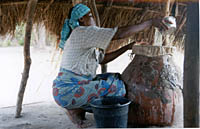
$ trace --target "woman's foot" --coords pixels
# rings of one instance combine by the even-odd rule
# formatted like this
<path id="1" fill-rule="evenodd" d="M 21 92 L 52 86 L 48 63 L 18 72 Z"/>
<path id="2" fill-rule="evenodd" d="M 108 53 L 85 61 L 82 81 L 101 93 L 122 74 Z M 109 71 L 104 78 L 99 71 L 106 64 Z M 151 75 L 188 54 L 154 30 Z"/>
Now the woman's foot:
<path id="1" fill-rule="evenodd" d="M 83 120 L 80 124 L 76 124 L 78 128 L 87 128 L 93 125 L 92 124 L 89 120 Z"/>
<path id="2" fill-rule="evenodd" d="M 92 125 L 87 119 L 86 121 L 85 114 L 86 113 L 85 110 L 81 109 L 69 109 L 71 110 L 67 109 L 67 112 L 66 112 L 69 118 L 73 123 L 77 125 L 78 128 L 86 128 Z"/>

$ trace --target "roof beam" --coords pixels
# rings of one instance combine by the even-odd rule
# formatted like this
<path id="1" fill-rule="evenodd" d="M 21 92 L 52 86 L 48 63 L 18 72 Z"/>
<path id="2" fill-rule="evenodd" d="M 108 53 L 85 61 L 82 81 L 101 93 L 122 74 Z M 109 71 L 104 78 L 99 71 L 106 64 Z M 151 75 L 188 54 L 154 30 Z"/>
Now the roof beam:
<path id="1" fill-rule="evenodd" d="M 145 8 L 141 8 L 130 6 L 124 6 L 116 5 L 112 5 L 111 8 L 119 9 L 125 9 L 130 10 L 143 11 L 144 9 Z M 147 10 L 148 12 L 153 13 L 162 14 L 162 12 L 160 12 L 152 10 Z M 97 4 L 97 7 L 101 7 L 110 8 L 110 7 L 103 6 L 105 5 L 103 4 Z"/>
<path id="2" fill-rule="evenodd" d="M 28 4 L 28 1 L 19 1 L 17 2 L 0 2 L 0 5 L 3 5 L 1 6 L 6 5 L 21 5 Z M 39 0 L 37 4 L 50 4 L 48 3 L 53 4 L 51 3 L 56 4 L 68 4 L 72 5 L 68 2 L 64 1 L 58 1 L 60 2 L 53 0 L 52 0 L 48 2 L 40 1 Z"/>

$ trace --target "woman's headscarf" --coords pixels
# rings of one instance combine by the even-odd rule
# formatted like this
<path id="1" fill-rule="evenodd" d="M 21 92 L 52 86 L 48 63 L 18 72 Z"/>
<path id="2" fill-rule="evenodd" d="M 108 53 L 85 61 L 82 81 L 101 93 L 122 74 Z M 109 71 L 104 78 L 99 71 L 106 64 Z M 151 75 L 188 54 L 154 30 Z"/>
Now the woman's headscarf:
<path id="1" fill-rule="evenodd" d="M 69 37 L 71 33 L 72 30 L 79 26 L 79 22 L 78 20 L 85 15 L 90 11 L 90 7 L 89 9 L 86 5 L 80 4 L 78 4 L 74 6 L 72 10 L 70 19 L 65 19 L 65 20 L 61 33 L 61 40 L 59 44 L 59 47 L 63 49 L 64 47 L 64 45 L 66 41 Z"/>

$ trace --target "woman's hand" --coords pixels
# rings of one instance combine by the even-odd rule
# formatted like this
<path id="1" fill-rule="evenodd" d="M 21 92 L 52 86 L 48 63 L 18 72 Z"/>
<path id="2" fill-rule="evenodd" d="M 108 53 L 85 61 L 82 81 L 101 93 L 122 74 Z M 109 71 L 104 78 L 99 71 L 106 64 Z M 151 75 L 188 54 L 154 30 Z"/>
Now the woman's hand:
<path id="1" fill-rule="evenodd" d="M 138 45 L 150 45 L 150 43 L 145 41 L 141 41 L 136 43 Z"/>
<path id="2" fill-rule="evenodd" d="M 133 45 L 137 43 L 135 41 L 130 43 L 127 45 L 127 50 L 132 50 Z"/>
<path id="3" fill-rule="evenodd" d="M 150 45 L 150 43 L 145 41 L 141 41 L 139 42 L 133 42 L 128 44 L 127 46 L 127 50 L 132 50 L 133 45 L 136 45 L 134 44 L 139 45 Z"/>
<path id="4" fill-rule="evenodd" d="M 167 24 L 166 26 L 165 23 L 172 24 L 173 24 L 173 23 L 163 18 L 158 18 L 156 19 L 152 19 L 152 25 L 155 27 L 159 28 L 160 30 L 164 30 L 164 31 L 168 30 Z"/>

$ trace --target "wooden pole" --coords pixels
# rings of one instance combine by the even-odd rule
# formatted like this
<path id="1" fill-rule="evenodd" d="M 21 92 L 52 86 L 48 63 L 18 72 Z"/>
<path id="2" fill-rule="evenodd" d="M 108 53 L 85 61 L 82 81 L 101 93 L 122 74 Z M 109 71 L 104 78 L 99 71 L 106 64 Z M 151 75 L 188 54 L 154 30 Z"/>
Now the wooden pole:
<path id="1" fill-rule="evenodd" d="M 101 24 L 100 25 L 100 20 L 98 10 L 97 9 L 95 0 L 89 0 L 89 4 L 91 5 L 91 9 L 93 13 L 96 20 L 96 23 L 99 28 Z M 107 64 L 103 64 L 102 66 L 101 64 L 101 73 L 106 73 L 107 71 Z"/>
<path id="2" fill-rule="evenodd" d="M 169 16 L 170 14 L 170 4 L 171 0 L 167 0 L 165 4 L 165 8 L 164 12 L 165 16 Z M 164 36 L 163 46 L 165 46 L 169 45 L 169 35 L 165 35 L 167 36 Z"/>
<path id="3" fill-rule="evenodd" d="M 107 66 L 107 64 L 103 64 L 102 66 L 101 64 L 101 73 L 106 73 L 107 71 L 108 64 Z"/>
<path id="4" fill-rule="evenodd" d="M 108 68 L 108 65 L 106 64 L 102 65 L 101 66 L 101 73 L 106 73 Z M 109 0 L 108 2 L 107 0 L 107 4 L 106 7 L 111 7 L 113 3 L 113 0 Z"/>
<path id="5" fill-rule="evenodd" d="M 165 13 L 164 11 L 165 15 L 165 16 L 169 16 L 170 12 L 170 4 L 171 0 L 167 0 L 165 6 Z"/>
<path id="6" fill-rule="evenodd" d="M 188 128 L 195 127 L 199 127 L 199 3 L 197 2 L 189 2 L 187 7 L 188 9 L 187 16 L 187 20 L 186 24 L 187 28 L 187 32 L 186 39 L 185 48 L 184 67 L 184 86 L 183 90 L 184 94 L 184 127 Z"/>
<path id="7" fill-rule="evenodd" d="M 96 24 L 99 28 L 101 24 L 100 25 L 100 20 L 98 10 L 97 9 L 95 0 L 89 0 L 89 5 L 91 6 L 91 10 L 94 15 L 94 16 L 96 23 Z M 107 71 L 107 64 L 103 64 L 102 66 L 101 64 L 101 73 L 106 73 Z"/>
<path id="8" fill-rule="evenodd" d="M 26 14 L 27 18 L 26 16 L 26 22 L 27 20 L 26 26 L 24 47 L 24 68 L 22 76 L 22 78 L 19 91 L 18 94 L 17 105 L 16 109 L 16 113 L 15 117 L 17 118 L 21 117 L 22 106 L 24 94 L 27 82 L 29 76 L 29 72 L 31 63 L 30 52 L 30 42 L 31 38 L 32 24 L 33 24 L 32 22 L 35 10 L 38 0 L 29 0 L 29 2 L 27 6 Z"/>
<path id="9" fill-rule="evenodd" d="M 90 0 L 90 4 L 95 17 L 97 26 L 100 27 L 100 21 L 99 14 L 97 9 L 95 0 Z"/>
<path id="10" fill-rule="evenodd" d="M 176 0 L 175 4 L 176 4 L 175 12 L 175 16 L 176 18 L 179 14 L 179 3 L 176 1 L 178 0 Z"/>

